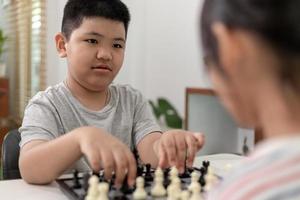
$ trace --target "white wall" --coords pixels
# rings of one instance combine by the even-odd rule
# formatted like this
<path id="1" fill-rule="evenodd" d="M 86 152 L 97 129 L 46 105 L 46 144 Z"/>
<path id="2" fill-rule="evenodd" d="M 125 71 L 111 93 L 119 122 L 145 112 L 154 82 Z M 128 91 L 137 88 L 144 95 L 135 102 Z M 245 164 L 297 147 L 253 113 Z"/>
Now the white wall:
<path id="1" fill-rule="evenodd" d="M 123 0 L 129 8 L 132 16 L 132 20 L 129 29 L 125 61 L 122 69 L 115 82 L 120 83 L 129 83 L 134 87 L 142 91 L 145 96 L 150 99 L 155 99 L 160 96 L 165 97 L 170 100 L 178 110 L 183 117 L 184 109 L 185 87 L 207 87 L 209 84 L 201 62 L 202 54 L 199 49 L 198 26 L 198 19 L 199 11 L 202 1 L 196 0 L 153 0 L 149 1 L 145 0 Z M 64 79 L 66 72 L 66 66 L 65 61 L 61 61 L 56 54 L 53 39 L 55 32 L 60 31 L 61 19 L 64 5 L 67 0 L 49 0 L 47 8 L 48 14 L 48 51 L 47 55 L 48 77 L 48 85 L 52 85 Z"/>
<path id="2" fill-rule="evenodd" d="M 66 2 L 66 0 L 48 0 L 46 8 L 47 8 L 46 12 L 47 18 L 47 52 L 46 56 L 47 76 L 47 85 L 53 85 L 60 82 L 61 81 L 65 78 L 67 70 L 66 63 L 64 59 L 60 59 L 58 56 L 55 45 L 55 41 L 54 38 L 56 33 L 60 31 L 61 22 L 63 13 L 63 9 Z"/>

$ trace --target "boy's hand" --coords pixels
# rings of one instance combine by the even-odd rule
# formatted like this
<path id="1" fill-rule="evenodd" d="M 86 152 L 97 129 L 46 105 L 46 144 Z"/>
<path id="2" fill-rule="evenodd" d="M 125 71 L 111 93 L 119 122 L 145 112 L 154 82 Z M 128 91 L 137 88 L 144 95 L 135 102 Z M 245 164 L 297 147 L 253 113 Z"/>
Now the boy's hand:
<path id="1" fill-rule="evenodd" d="M 112 176 L 112 172 L 115 172 L 116 176 L 115 182 L 116 186 L 121 186 L 127 173 L 128 176 L 127 181 L 129 185 L 133 186 L 135 181 L 136 171 L 136 162 L 133 155 L 128 147 L 116 138 L 103 130 L 93 127 L 84 127 L 84 132 L 80 132 L 78 135 L 77 140 L 79 144 L 81 152 L 86 156 L 93 170 L 97 172 L 102 168 L 104 169 L 105 177 L 108 180 L 110 180 Z"/>
<path id="2" fill-rule="evenodd" d="M 192 167 L 195 156 L 198 150 L 203 146 L 204 142 L 204 138 L 203 134 L 180 130 L 172 130 L 164 133 L 162 135 L 154 144 L 153 148 L 159 160 L 158 165 L 163 168 L 171 166 L 176 166 L 182 174 L 184 172 L 185 162 L 188 167 Z"/>

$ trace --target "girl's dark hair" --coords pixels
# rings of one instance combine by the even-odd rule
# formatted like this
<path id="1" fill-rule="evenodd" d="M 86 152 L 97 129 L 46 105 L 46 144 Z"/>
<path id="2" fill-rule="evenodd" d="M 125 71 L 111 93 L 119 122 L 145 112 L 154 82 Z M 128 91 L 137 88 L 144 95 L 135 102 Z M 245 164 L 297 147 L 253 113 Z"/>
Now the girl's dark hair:
<path id="1" fill-rule="evenodd" d="M 74 29 L 78 28 L 81 25 L 84 18 L 97 17 L 105 17 L 103 18 L 119 21 L 123 23 L 125 28 L 126 34 L 127 32 L 130 19 L 130 14 L 128 9 L 126 5 L 119 0 L 68 0 L 64 9 L 64 13 L 63 17 L 61 30 L 64 35 L 68 40 Z"/>
<path id="2" fill-rule="evenodd" d="M 300 75 L 300 10 L 300 0 L 205 0 L 202 12 L 201 21 L 201 28 L 202 42 L 205 58 L 207 60 L 214 63 L 214 66 L 221 68 L 219 61 L 218 46 L 216 38 L 213 33 L 211 27 L 214 22 L 220 22 L 231 29 L 240 29 L 255 33 L 258 36 L 266 41 L 279 57 L 281 61 L 279 72 L 281 79 L 299 90 L 300 88 L 300 83 L 299 79 Z"/>

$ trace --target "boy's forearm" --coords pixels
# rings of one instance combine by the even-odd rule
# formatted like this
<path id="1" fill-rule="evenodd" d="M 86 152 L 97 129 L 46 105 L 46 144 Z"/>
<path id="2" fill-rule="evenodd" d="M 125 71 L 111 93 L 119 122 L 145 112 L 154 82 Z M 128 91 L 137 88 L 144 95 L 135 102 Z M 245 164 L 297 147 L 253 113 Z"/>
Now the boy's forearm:
<path id="1" fill-rule="evenodd" d="M 145 137 L 137 146 L 140 158 L 143 163 L 150 163 L 152 167 L 157 167 L 158 163 L 158 158 L 154 150 L 155 145 L 157 145 L 157 141 L 160 139 L 161 135 L 161 133 L 159 132 L 154 132 Z"/>
<path id="2" fill-rule="evenodd" d="M 36 184 L 46 184 L 51 182 L 60 175 L 77 160 L 81 157 L 81 153 L 78 141 L 78 136 L 80 129 L 77 129 L 69 133 L 51 141 L 47 142 L 37 141 L 32 143 L 33 147 L 29 142 L 29 146 L 25 145 L 21 152 L 20 156 L 19 165 L 21 174 L 24 180 L 29 183 Z"/>

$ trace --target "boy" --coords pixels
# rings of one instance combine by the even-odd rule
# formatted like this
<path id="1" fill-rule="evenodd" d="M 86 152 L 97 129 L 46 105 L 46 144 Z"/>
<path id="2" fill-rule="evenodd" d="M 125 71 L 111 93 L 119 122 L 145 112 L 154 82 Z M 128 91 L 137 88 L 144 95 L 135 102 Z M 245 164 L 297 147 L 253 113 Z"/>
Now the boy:
<path id="1" fill-rule="evenodd" d="M 116 85 L 110 85 L 122 66 L 126 41 L 127 30 L 130 17 L 127 7 L 120 0 L 69 0 L 65 6 L 62 27 L 62 33 L 58 33 L 55 38 L 58 53 L 61 58 L 67 57 L 68 73 L 65 81 L 34 96 L 26 108 L 22 126 L 20 130 L 22 137 L 19 163 L 21 174 L 25 181 L 36 184 L 44 184 L 52 181 L 68 169 L 89 170 L 97 171 L 104 169 L 106 178 L 110 180 L 112 172 L 116 172 L 116 184 L 120 186 L 127 173 L 128 177 L 128 184 L 133 185 L 136 173 L 136 163 L 131 150 L 136 148 L 143 163 L 150 163 L 154 167 L 158 166 L 163 167 L 176 165 L 183 172 L 187 152 L 188 157 L 187 164 L 191 166 L 196 153 L 203 144 L 202 135 L 178 130 L 169 131 L 162 134 L 154 119 L 148 106 L 147 101 L 139 92 L 128 86 Z"/>

